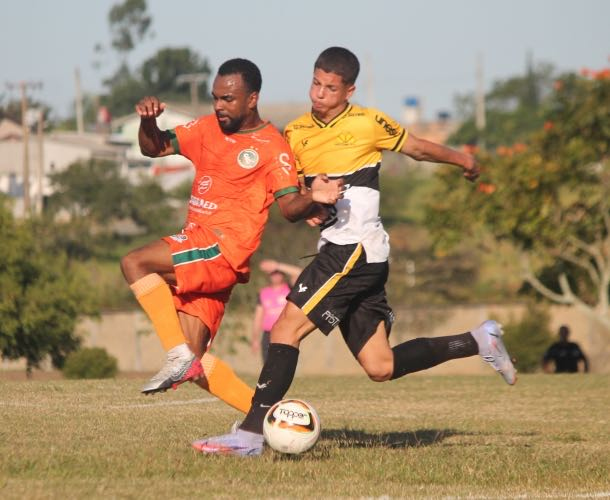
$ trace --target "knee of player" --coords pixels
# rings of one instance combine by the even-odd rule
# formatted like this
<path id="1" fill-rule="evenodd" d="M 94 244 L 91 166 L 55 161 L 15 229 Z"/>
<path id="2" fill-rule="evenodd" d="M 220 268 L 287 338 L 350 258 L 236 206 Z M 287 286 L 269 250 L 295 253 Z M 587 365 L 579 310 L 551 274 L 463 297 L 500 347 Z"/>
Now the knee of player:
<path id="1" fill-rule="evenodd" d="M 382 382 L 390 380 L 392 376 L 393 372 L 393 362 L 382 362 L 368 365 L 363 365 L 364 370 L 370 379 L 375 382 Z"/>
<path id="2" fill-rule="evenodd" d="M 300 343 L 300 332 L 296 328 L 292 328 L 290 324 L 281 321 L 281 317 L 273 327 L 270 333 L 270 342 L 291 345 L 298 347 Z"/>
<path id="3" fill-rule="evenodd" d="M 121 270 L 125 273 L 137 265 L 138 260 L 135 252 L 132 251 L 125 255 L 121 258 L 120 263 Z"/>

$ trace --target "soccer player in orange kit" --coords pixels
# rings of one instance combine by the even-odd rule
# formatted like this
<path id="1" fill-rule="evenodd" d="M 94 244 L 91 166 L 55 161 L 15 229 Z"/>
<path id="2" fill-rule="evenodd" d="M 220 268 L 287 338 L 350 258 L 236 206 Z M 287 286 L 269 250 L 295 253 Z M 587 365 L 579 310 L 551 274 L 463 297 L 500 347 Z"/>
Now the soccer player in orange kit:
<path id="1" fill-rule="evenodd" d="M 253 392 L 221 361 L 205 353 L 217 331 L 233 286 L 249 280 L 249 259 L 259 246 L 270 205 L 276 200 L 283 216 L 292 222 L 325 213 L 318 203 L 333 204 L 342 196 L 342 180 L 331 181 L 324 175 L 319 176 L 309 189 L 300 189 L 290 148 L 277 130 L 259 116 L 257 107 L 262 80 L 258 66 L 246 59 L 231 59 L 220 66 L 213 85 L 214 114 L 201 117 L 185 125 L 163 131 L 158 128 L 156 120 L 166 106 L 155 97 L 145 97 L 135 107 L 140 117 L 139 142 L 142 153 L 152 158 L 179 153 L 194 162 L 196 170 L 189 202 L 186 224 L 181 232 L 150 243 L 127 254 L 121 261 L 122 271 L 137 299 L 150 318 L 167 354 L 166 364 L 141 390 L 147 394 L 165 390 L 188 380 L 198 380 L 203 387 L 224 400 L 223 395 L 231 392 L 231 383 L 238 388 L 234 401 L 226 402 L 247 412 Z M 214 389 L 205 365 L 219 369 L 220 384 Z"/>

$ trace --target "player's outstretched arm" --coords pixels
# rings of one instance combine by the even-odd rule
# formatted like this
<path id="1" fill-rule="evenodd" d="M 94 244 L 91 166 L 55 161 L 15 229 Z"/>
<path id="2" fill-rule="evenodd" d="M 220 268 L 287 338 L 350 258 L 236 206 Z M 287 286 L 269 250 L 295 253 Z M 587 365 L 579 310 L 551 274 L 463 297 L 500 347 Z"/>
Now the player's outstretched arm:
<path id="1" fill-rule="evenodd" d="M 156 122 L 156 118 L 163 113 L 165 107 L 165 103 L 160 102 L 155 96 L 147 96 L 142 99 L 136 104 L 135 109 L 141 120 L 138 136 L 140 148 L 143 155 L 150 157 L 159 157 L 174 154 L 174 150 L 168 133 L 159 129 Z"/>
<path id="2" fill-rule="evenodd" d="M 324 174 L 319 174 L 314 180 L 310 190 L 304 190 L 300 192 L 286 194 L 277 200 L 282 215 L 288 220 L 292 222 L 302 219 L 306 219 L 321 212 L 319 204 L 327 204 L 332 205 L 343 197 L 344 183 L 342 179 L 337 179 L 331 180 Z"/>
<path id="3" fill-rule="evenodd" d="M 409 134 L 401 150 L 402 153 L 418 161 L 426 161 L 438 163 L 445 163 L 455 165 L 462 168 L 464 177 L 470 181 L 476 180 L 480 174 L 480 168 L 473 156 L 465 153 L 460 152 L 445 146 L 425 140 Z"/>

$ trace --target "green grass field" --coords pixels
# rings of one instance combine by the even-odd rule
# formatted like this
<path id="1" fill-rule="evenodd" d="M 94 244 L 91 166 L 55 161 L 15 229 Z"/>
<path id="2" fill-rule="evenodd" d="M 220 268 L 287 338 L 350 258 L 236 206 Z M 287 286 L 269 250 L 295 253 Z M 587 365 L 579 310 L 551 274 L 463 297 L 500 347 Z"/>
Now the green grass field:
<path id="1" fill-rule="evenodd" d="M 521 376 L 516 387 L 507 387 L 499 377 L 450 377 L 414 376 L 383 384 L 372 383 L 364 377 L 309 377 L 296 379 L 289 395 L 310 401 L 320 413 L 324 433 L 312 451 L 294 458 L 268 450 L 259 458 L 212 457 L 200 455 L 189 447 L 192 439 L 225 432 L 240 414 L 191 384 L 161 395 L 145 397 L 138 392 L 142 380 L 64 381 L 0 381 L 0 498 L 325 498 L 464 498 L 597 498 L 610 497 L 610 375 L 549 376 Z"/>

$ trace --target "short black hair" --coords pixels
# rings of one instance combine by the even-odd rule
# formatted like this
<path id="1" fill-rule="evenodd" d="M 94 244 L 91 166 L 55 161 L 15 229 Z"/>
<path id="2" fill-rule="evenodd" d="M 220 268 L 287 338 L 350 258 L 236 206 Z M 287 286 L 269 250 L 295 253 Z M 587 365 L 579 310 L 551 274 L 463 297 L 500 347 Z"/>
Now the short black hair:
<path id="1" fill-rule="evenodd" d="M 249 91 L 254 92 L 260 92 L 262 84 L 262 77 L 259 68 L 252 62 L 246 59 L 239 58 L 235 58 L 226 61 L 218 68 L 218 76 L 224 76 L 234 74 L 240 74 Z"/>
<path id="2" fill-rule="evenodd" d="M 321 52 L 314 65 L 314 70 L 319 68 L 326 72 L 331 72 L 340 76 L 346 85 L 350 85 L 354 84 L 359 73 L 360 67 L 358 58 L 350 51 L 342 47 L 330 47 Z"/>

